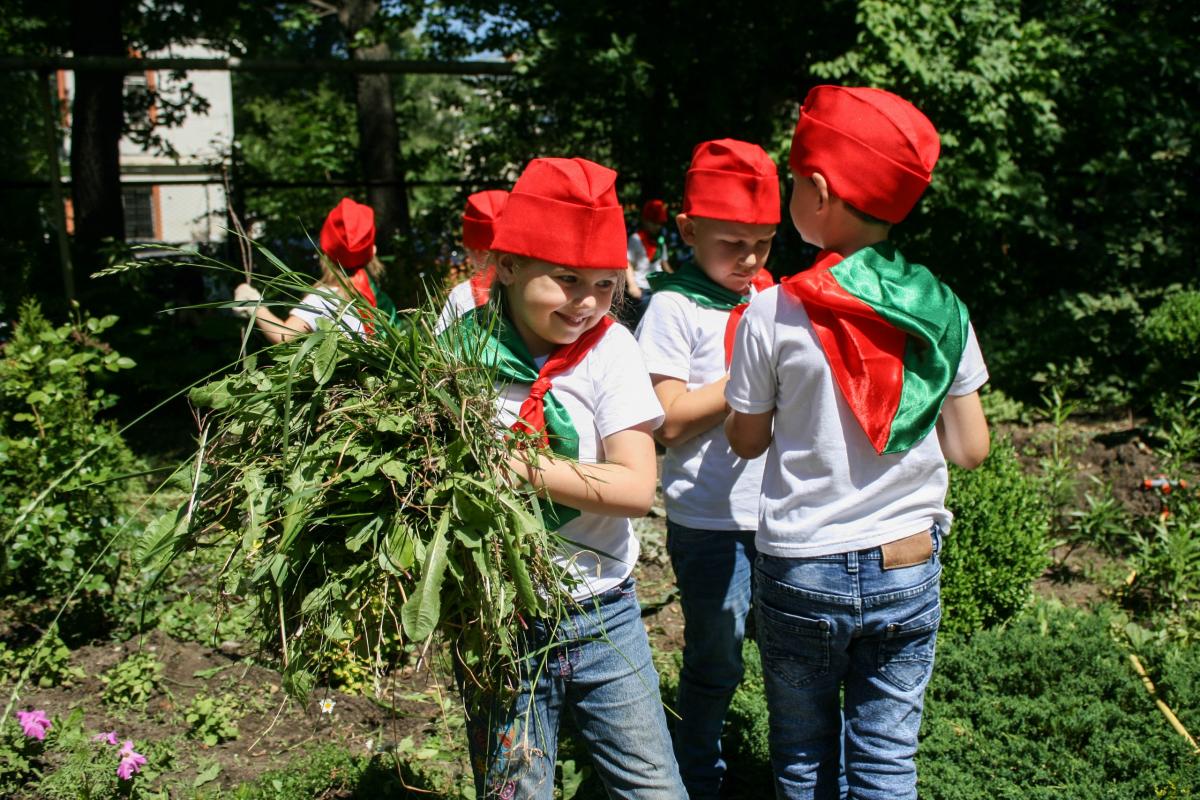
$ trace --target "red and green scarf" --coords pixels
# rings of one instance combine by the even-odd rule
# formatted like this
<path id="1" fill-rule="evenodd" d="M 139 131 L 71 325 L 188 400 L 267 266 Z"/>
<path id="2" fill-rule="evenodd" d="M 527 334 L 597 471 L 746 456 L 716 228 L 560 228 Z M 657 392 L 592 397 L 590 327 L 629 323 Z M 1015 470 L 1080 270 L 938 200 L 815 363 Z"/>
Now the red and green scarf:
<path id="1" fill-rule="evenodd" d="M 372 308 L 382 311 L 391 321 L 395 318 L 396 310 L 393 300 L 374 282 L 365 266 L 349 271 L 349 281 L 354 288 Z M 374 334 L 374 327 L 371 323 L 371 317 L 370 313 L 363 313 L 363 323 L 365 332 L 369 335 Z"/>
<path id="2" fill-rule="evenodd" d="M 657 292 L 673 291 L 684 295 L 702 307 L 730 312 L 724 336 L 725 368 L 729 367 L 737 327 L 749 303 L 749 296 L 736 293 L 717 284 L 697 266 L 689 263 L 682 266 L 673 273 L 653 273 L 648 276 L 652 291 Z M 769 287 L 773 281 L 766 270 L 762 268 L 751 283 L 758 291 L 762 283 Z"/>
<path id="3" fill-rule="evenodd" d="M 552 392 L 554 378 L 578 365 L 605 335 L 613 323 L 612 318 L 604 317 L 572 343 L 560 346 L 551 352 L 540 369 L 513 325 L 502 315 L 495 314 L 484 305 L 463 316 L 449 332 L 452 345 L 460 355 L 469 355 L 479 359 L 484 366 L 495 369 L 499 380 L 511 383 L 530 384 L 530 395 L 522 404 L 512 431 L 534 435 L 543 447 L 548 445 L 553 453 L 577 461 L 579 453 L 579 437 L 569 413 Z M 545 522 L 550 530 L 555 530 L 581 514 L 578 510 L 550 501 L 543 506 Z"/>
<path id="4" fill-rule="evenodd" d="M 820 254 L 813 267 L 782 282 L 783 290 L 802 302 L 816 332 L 841 393 L 875 450 L 881 455 L 904 452 L 922 440 L 933 429 L 958 367 L 967 337 L 969 319 L 965 305 L 925 267 L 908 262 L 891 243 L 885 242 L 862 249 L 845 258 L 828 250 Z"/>

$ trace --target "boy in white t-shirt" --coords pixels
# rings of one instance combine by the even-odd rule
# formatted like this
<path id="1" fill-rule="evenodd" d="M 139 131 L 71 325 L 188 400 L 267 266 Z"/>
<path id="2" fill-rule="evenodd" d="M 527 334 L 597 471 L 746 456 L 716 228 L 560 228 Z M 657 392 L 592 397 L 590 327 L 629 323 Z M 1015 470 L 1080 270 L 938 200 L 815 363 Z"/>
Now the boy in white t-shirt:
<path id="1" fill-rule="evenodd" d="M 948 482 L 946 459 L 970 469 L 989 453 L 988 429 L 977 391 L 988 375 L 964 304 L 925 268 L 909 262 L 887 241 L 891 224 L 902 221 L 928 185 L 940 146 L 934 125 L 910 103 L 883 90 L 821 86 L 810 91 L 800 112 L 789 161 L 794 184 L 789 212 L 803 239 L 824 249 L 812 268 L 755 297 L 738 330 L 726 396 L 732 409 L 724 428 L 735 451 L 748 458 L 767 451 L 755 570 L 756 624 L 770 718 L 769 740 L 778 798 L 916 798 L 915 756 L 925 689 L 932 670 L 939 620 L 939 550 L 952 518 L 943 504 Z"/>
<path id="2" fill-rule="evenodd" d="M 666 449 L 661 472 L 668 520 L 668 547 L 680 592 L 685 622 L 683 664 L 680 678 L 674 744 L 684 782 L 692 799 L 717 798 L 726 766 L 721 753 L 721 735 L 726 709 L 743 675 L 741 650 L 751 591 L 763 458 L 746 460 L 732 452 L 721 425 L 728 410 L 724 398 L 730 336 L 760 275 L 769 275 L 764 268 L 780 216 L 779 183 L 775 164 L 758 145 L 727 139 L 701 143 L 694 150 L 686 181 L 683 212 L 676 219 L 683 240 L 694 248 L 696 265 L 687 264 L 676 272 L 651 275 L 654 294 L 636 334 L 666 417 L 656 436 Z"/>

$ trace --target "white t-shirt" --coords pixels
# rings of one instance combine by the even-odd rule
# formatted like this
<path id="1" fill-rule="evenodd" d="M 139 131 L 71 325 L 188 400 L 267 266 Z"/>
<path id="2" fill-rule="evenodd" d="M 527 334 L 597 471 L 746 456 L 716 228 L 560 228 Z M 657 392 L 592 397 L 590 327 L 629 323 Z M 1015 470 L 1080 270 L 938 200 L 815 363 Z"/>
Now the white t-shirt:
<path id="1" fill-rule="evenodd" d="M 637 344 L 631 333 L 622 325 L 613 325 L 578 365 L 552 379 L 551 392 L 569 413 L 579 437 L 579 462 L 600 463 L 604 461 L 603 438 L 647 422 L 654 428 L 661 424 L 664 412 L 654 393 Z M 630 519 L 582 511 L 579 516 L 562 526 L 558 532 L 567 542 L 564 553 L 555 561 L 571 566 L 584 583 L 576 587 L 573 597 L 583 599 L 617 586 L 631 573 L 640 551 Z M 521 405 L 529 396 L 530 384 L 509 384 L 501 387 L 499 421 L 507 428 L 515 422 Z"/>
<path id="2" fill-rule="evenodd" d="M 472 288 L 469 280 L 457 284 L 449 293 L 445 304 L 440 312 L 434 334 L 439 334 L 445 330 L 456 320 L 476 307 Z"/>
<path id="3" fill-rule="evenodd" d="M 753 299 L 738 329 L 726 394 L 730 407 L 745 414 L 775 410 L 773 437 L 767 454 L 756 544 L 759 552 L 781 557 L 811 557 L 875 547 L 925 529 L 935 522 L 947 530 L 952 519 L 944 504 L 949 475 L 935 430 L 906 452 L 878 456 L 838 390 L 822 348 L 802 303 L 774 286 Z M 949 395 L 967 395 L 979 389 L 989 376 L 972 326 Z"/>
<path id="4" fill-rule="evenodd" d="M 644 244 L 636 232 L 629 236 L 627 247 L 627 260 L 633 267 L 635 281 L 640 288 L 647 291 L 650 287 L 648 276 L 653 272 L 662 271 L 666 256 L 666 246 L 661 246 L 657 249 L 654 260 L 649 258 Z"/>
<path id="5" fill-rule="evenodd" d="M 290 309 L 289 314 L 304 321 L 314 332 L 317 328 L 316 320 L 322 317 L 333 321 L 347 332 L 361 334 L 364 329 L 363 322 L 355 312 L 352 302 L 340 297 L 334 289 L 325 289 L 321 294 L 309 293 L 302 298 L 299 305 Z"/>
<path id="6" fill-rule="evenodd" d="M 679 524 L 704 530 L 727 531 L 757 529 L 760 494 L 765 455 L 751 461 L 740 458 L 731 450 L 721 423 L 712 428 L 679 445 L 667 448 L 662 465 L 662 481 L 668 518 Z M 725 375 L 724 336 L 730 312 L 703 307 L 678 292 L 668 291 L 654 294 L 638 328 L 637 337 L 650 374 L 683 380 L 689 392 L 713 382 Z"/>

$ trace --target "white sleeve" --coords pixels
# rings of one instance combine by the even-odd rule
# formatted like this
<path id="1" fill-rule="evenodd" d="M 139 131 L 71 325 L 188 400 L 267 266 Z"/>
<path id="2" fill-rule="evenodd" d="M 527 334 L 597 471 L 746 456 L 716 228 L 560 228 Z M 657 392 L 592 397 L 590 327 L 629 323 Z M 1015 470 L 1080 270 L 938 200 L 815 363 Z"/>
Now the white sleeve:
<path id="1" fill-rule="evenodd" d="M 448 295 L 447 300 L 440 313 L 434 333 L 439 334 L 445 330 L 459 318 L 473 309 L 473 297 L 471 293 L 469 280 L 455 286 Z"/>
<path id="2" fill-rule="evenodd" d="M 651 375 L 660 375 L 687 382 L 690 376 L 693 351 L 692 337 L 695 327 L 692 317 L 695 306 L 688 299 L 676 292 L 661 292 L 653 294 L 637 331 L 637 340 L 644 358 L 646 368 Z"/>
<path id="3" fill-rule="evenodd" d="M 649 262 L 645 248 L 639 236 L 635 233 L 629 237 L 627 244 L 627 259 L 630 265 L 632 265 L 636 271 L 645 272 L 648 268 Z"/>
<path id="4" fill-rule="evenodd" d="M 979 390 L 987 381 L 989 376 L 973 326 L 969 322 L 967 338 L 955 377 L 948 392 L 949 395 L 958 396 L 967 395 Z"/>
<path id="5" fill-rule="evenodd" d="M 331 320 L 335 319 L 334 309 L 332 308 L 330 299 L 314 293 L 308 293 L 301 299 L 300 303 L 289 310 L 289 314 L 303 321 L 312 332 L 317 330 L 316 320 L 323 317 Z"/>
<path id="6" fill-rule="evenodd" d="M 726 399 L 732 409 L 742 413 L 755 414 L 772 410 L 776 407 L 777 385 L 774 352 L 774 319 L 778 288 L 773 288 L 755 295 L 737 328 L 729 373 L 730 378 L 725 390 Z"/>
<path id="7" fill-rule="evenodd" d="M 652 386 L 636 341 L 624 326 L 613 324 L 598 346 L 599 368 L 594 374 L 596 398 L 594 414 L 596 429 L 602 438 L 650 421 L 652 428 L 660 427 L 665 415 Z"/>

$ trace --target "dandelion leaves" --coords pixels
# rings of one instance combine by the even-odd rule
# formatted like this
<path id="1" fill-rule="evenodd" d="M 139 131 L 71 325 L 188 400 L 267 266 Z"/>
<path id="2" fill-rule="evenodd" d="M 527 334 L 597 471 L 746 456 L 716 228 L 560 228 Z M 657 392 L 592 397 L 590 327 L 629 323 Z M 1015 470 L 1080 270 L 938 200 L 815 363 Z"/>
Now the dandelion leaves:
<path id="1" fill-rule="evenodd" d="M 431 635 L 440 618 L 441 608 L 440 596 L 447 563 L 447 551 L 450 514 L 444 511 L 439 520 L 432 540 L 427 546 L 424 566 L 418 583 L 402 608 L 401 617 L 405 634 L 413 641 L 422 641 Z"/>

